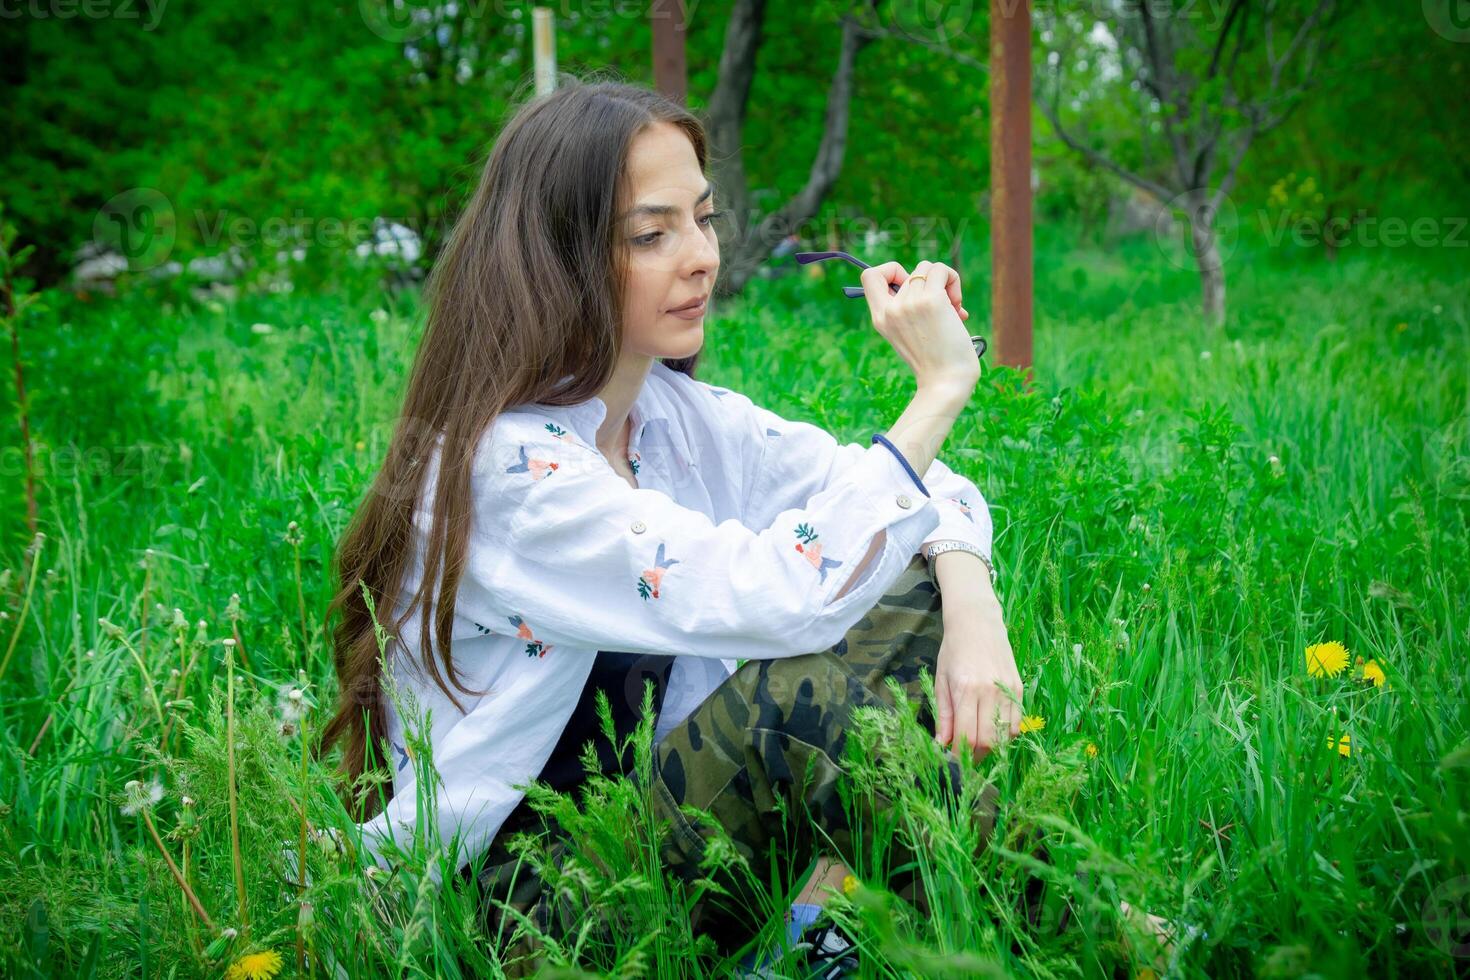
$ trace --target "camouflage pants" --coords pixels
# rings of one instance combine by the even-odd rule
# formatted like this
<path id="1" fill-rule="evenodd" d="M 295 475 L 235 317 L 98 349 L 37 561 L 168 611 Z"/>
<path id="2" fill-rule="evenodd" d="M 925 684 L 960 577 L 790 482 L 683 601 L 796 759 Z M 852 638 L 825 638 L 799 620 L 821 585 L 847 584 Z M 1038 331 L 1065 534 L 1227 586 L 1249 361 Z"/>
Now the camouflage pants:
<path id="1" fill-rule="evenodd" d="M 871 852 L 871 817 L 857 821 L 864 831 L 854 831 L 837 791 L 850 712 L 861 705 L 895 705 L 883 679 L 895 677 L 919 711 L 919 720 L 931 734 L 935 721 L 920 687 L 921 670 L 934 674 L 942 633 L 941 601 L 923 558 L 917 555 L 879 602 L 832 648 L 792 658 L 747 661 L 654 748 L 654 799 L 659 818 L 672 825 L 660 854 L 666 867 L 685 881 L 696 879 L 709 828 L 694 824 L 678 810 L 681 803 L 706 810 L 725 830 L 758 875 L 768 868 L 773 851 L 778 862 L 798 874 L 817 856 L 816 823 L 841 855 Z M 497 836 L 479 880 L 483 892 L 509 902 L 550 935 L 562 935 L 575 926 L 527 864 L 510 854 Z M 726 875 L 716 879 L 735 896 L 706 895 L 695 909 L 694 931 L 711 936 L 722 953 L 735 952 L 759 931 L 750 911 L 762 907 L 745 883 Z M 531 969 L 536 948 L 524 941 L 501 953 L 510 977 Z M 515 931 L 516 922 L 487 907 L 488 934 L 503 940 Z M 981 827 L 987 840 L 994 828 L 995 787 L 989 784 L 982 796 Z M 915 859 L 894 840 L 887 850 L 894 868 Z M 947 776 L 958 797 L 961 768 L 951 753 Z M 555 844 L 557 858 L 565 850 L 564 840 Z"/>

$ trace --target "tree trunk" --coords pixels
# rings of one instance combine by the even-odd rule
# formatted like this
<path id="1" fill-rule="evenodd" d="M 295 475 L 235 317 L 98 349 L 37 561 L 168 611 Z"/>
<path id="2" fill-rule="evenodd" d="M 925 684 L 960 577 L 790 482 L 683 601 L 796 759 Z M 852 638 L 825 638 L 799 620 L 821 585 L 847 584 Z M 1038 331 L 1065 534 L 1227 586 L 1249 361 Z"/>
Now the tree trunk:
<path id="1" fill-rule="evenodd" d="M 843 17 L 840 52 L 829 88 L 823 134 L 805 185 L 781 207 L 755 221 L 752 214 L 743 161 L 743 124 L 765 9 L 765 0 L 737 0 L 728 25 L 718 84 L 709 104 L 707 127 L 710 139 L 710 167 L 717 191 L 728 203 L 735 221 L 735 232 L 730 241 L 723 243 L 719 290 L 722 295 L 740 292 L 769 255 L 775 245 L 815 216 L 825 197 L 841 173 L 847 137 L 856 55 L 874 39 L 853 17 Z"/>
<path id="2" fill-rule="evenodd" d="M 716 86 L 711 96 L 706 113 L 706 129 L 709 142 L 709 167 L 716 192 L 734 219 L 734 243 L 743 242 L 749 207 L 749 196 L 743 158 L 743 125 L 765 14 L 765 0 L 736 0 L 727 26 Z M 739 287 L 731 288 L 730 261 L 723 260 L 717 290 L 722 294 L 739 291 Z M 721 251 L 733 255 L 735 248 L 729 247 Z"/>
<path id="3" fill-rule="evenodd" d="M 1213 216 L 1208 209 L 1191 209 L 1191 241 L 1201 280 L 1203 314 L 1208 325 L 1215 327 L 1223 325 L 1225 314 L 1226 286 L 1223 266 L 1218 247 L 1217 236 L 1212 222 Z"/>

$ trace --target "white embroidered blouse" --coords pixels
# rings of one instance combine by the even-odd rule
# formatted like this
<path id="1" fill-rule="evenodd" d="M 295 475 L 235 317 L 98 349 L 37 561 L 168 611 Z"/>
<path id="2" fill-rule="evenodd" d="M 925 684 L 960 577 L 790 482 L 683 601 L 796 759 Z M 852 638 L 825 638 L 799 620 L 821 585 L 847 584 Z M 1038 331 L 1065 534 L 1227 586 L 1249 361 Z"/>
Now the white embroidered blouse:
<path id="1" fill-rule="evenodd" d="M 466 566 L 459 585 L 452 637 L 453 658 L 467 687 L 490 692 L 477 698 L 458 692 L 462 713 L 425 674 L 419 660 L 418 612 L 386 650 L 391 682 L 411 717 L 428 711 L 426 730 L 439 785 L 432 790 L 440 839 L 447 846 L 459 832 L 458 867 L 484 850 L 550 756 L 581 695 L 598 650 L 676 655 L 655 733 L 658 740 L 690 714 L 743 660 L 791 657 L 831 647 L 877 602 L 924 543 L 960 539 L 991 555 L 992 523 L 977 486 L 935 459 L 919 485 L 894 451 L 882 444 L 840 444 L 819 426 L 783 419 L 734 391 L 700 382 L 655 360 L 633 407 L 628 459 L 639 487 L 631 487 L 596 448 L 595 437 L 608 409 L 599 397 L 571 406 L 523 405 L 499 415 L 477 447 L 471 482 L 473 504 Z M 361 826 L 372 858 L 387 869 L 380 838 L 415 833 L 418 790 L 398 707 L 385 697 L 394 772 L 394 796 L 381 814 Z M 417 590 L 437 471 L 437 449 L 430 458 L 404 597 Z M 848 581 L 879 534 L 883 545 L 854 584 Z M 637 706 L 642 687 L 622 693 Z"/>

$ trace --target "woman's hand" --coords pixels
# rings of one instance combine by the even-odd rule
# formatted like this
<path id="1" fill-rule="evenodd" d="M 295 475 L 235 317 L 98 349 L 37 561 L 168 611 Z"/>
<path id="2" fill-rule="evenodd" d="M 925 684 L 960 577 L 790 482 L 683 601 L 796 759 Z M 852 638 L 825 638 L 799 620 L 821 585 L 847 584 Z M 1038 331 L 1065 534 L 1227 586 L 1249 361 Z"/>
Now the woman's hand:
<path id="1" fill-rule="evenodd" d="M 936 740 L 958 752 L 961 739 L 968 742 L 977 759 L 984 757 L 1003 737 L 1015 737 L 1020 731 L 1023 686 L 1004 624 L 999 615 L 991 612 L 963 613 L 947 608 L 944 614 L 944 633 L 937 659 L 935 685 L 937 707 Z M 1016 697 L 1013 703 L 1000 689 L 1007 689 Z"/>
<path id="2" fill-rule="evenodd" d="M 963 321 L 969 317 L 963 307 L 960 279 L 956 271 L 938 262 L 920 261 L 912 273 L 907 273 L 897 261 L 866 268 L 860 276 L 875 330 L 886 339 L 911 370 L 921 389 L 930 383 L 958 382 L 972 388 L 979 380 L 981 368 Z M 896 293 L 889 291 L 895 283 L 900 287 Z"/>

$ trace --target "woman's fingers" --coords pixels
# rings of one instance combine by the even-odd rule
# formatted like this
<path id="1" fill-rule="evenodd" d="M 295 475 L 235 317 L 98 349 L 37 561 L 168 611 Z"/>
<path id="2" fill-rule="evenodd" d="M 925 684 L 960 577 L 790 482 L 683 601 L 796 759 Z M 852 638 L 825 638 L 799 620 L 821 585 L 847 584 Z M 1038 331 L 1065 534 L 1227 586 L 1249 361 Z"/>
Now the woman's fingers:
<path id="1" fill-rule="evenodd" d="M 936 678 L 935 687 L 936 701 L 938 709 L 938 716 L 936 720 L 936 739 L 942 745 L 948 744 L 953 736 L 953 728 L 954 710 L 951 701 L 947 674 L 942 673 Z"/>
<path id="2" fill-rule="evenodd" d="M 896 260 L 864 269 L 859 276 L 874 324 L 881 322 L 880 311 L 884 310 L 894 295 L 889 286 L 896 283 L 901 286 L 910 276 Z"/>

